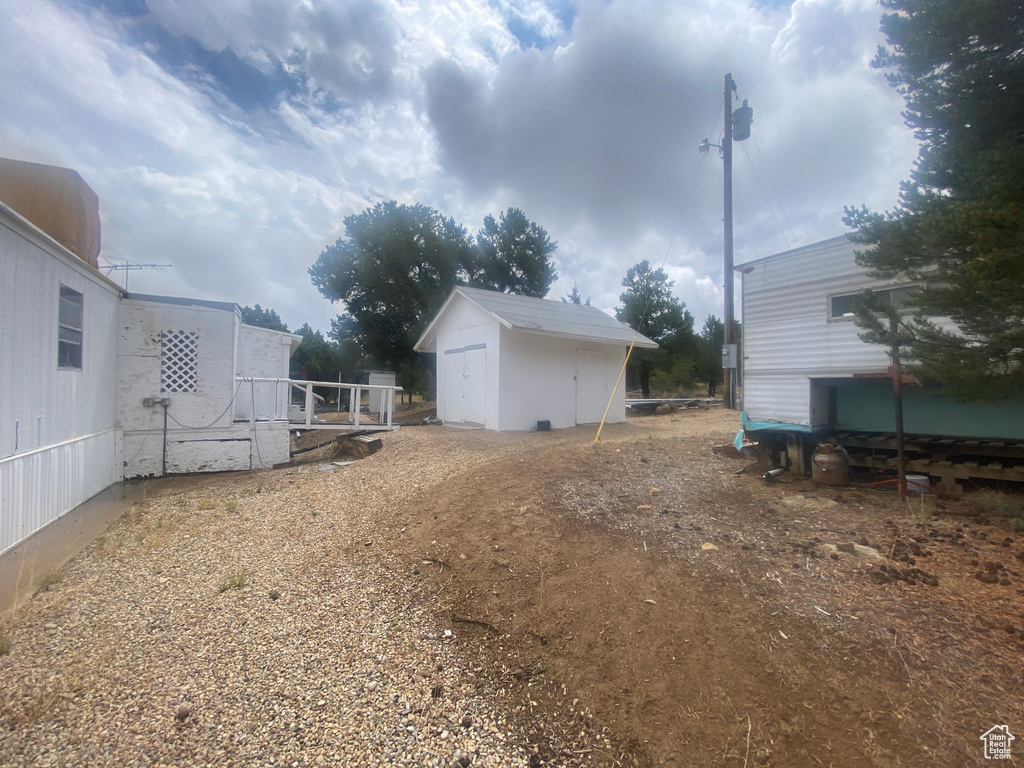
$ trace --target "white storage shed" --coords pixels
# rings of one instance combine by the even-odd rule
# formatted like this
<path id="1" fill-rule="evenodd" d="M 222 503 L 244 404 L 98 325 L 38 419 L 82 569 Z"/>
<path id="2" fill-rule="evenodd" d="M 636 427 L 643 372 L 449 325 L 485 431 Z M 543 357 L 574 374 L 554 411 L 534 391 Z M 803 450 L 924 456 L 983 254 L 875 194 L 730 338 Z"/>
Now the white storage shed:
<path id="1" fill-rule="evenodd" d="M 625 421 L 625 382 L 618 379 L 629 346 L 635 337 L 635 347 L 655 348 L 659 345 L 594 307 L 457 286 L 418 340 L 415 350 L 436 354 L 437 417 L 445 424 L 505 431 L 536 429 L 539 422 L 549 422 L 552 429 L 599 422 L 614 391 L 607 422 Z"/>

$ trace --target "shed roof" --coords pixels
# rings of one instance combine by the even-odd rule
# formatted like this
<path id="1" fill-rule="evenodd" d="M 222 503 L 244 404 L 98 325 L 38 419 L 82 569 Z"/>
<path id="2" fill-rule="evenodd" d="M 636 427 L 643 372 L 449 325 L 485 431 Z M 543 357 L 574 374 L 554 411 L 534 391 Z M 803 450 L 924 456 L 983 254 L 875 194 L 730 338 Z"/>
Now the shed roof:
<path id="1" fill-rule="evenodd" d="M 416 351 L 431 351 L 438 324 L 459 295 L 486 312 L 507 328 L 522 332 L 626 346 L 635 340 L 636 347 L 656 348 L 658 344 L 596 308 L 590 306 L 504 293 L 496 291 L 456 286 L 415 345 Z"/>

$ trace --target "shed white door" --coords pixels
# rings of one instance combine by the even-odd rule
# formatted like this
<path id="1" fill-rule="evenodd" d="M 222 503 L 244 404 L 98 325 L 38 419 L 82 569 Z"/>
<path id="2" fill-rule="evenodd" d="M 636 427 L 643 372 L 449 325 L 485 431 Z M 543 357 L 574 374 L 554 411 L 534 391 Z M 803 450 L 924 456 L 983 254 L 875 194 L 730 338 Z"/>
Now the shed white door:
<path id="1" fill-rule="evenodd" d="M 607 375 L 606 377 L 607 361 L 605 353 L 585 350 L 577 350 L 576 369 L 576 424 L 587 424 L 601 422 L 608 400 Z"/>
<path id="2" fill-rule="evenodd" d="M 444 357 L 445 395 L 445 421 L 483 426 L 486 418 L 486 348 L 482 345 L 445 351 Z"/>

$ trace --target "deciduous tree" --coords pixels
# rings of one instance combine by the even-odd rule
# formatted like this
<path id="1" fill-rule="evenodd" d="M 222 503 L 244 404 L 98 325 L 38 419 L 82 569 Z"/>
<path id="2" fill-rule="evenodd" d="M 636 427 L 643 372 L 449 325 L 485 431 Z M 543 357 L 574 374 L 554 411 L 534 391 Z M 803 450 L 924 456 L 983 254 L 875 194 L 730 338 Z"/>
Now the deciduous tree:
<path id="1" fill-rule="evenodd" d="M 314 285 L 331 301 L 343 301 L 356 324 L 362 348 L 380 362 L 396 372 L 399 382 L 410 391 L 417 391 L 427 384 L 427 375 L 420 357 L 412 348 L 419 335 L 455 285 L 467 281 L 467 267 L 474 263 L 473 248 L 466 229 L 425 205 L 406 206 L 390 201 L 375 205 L 359 214 L 345 217 L 346 236 L 324 250 L 309 271 Z"/>
<path id="2" fill-rule="evenodd" d="M 257 303 L 254 307 L 245 306 L 240 308 L 241 315 L 243 323 L 250 325 L 279 331 L 288 332 L 289 330 L 281 318 L 275 310 L 269 308 L 264 309 Z"/>

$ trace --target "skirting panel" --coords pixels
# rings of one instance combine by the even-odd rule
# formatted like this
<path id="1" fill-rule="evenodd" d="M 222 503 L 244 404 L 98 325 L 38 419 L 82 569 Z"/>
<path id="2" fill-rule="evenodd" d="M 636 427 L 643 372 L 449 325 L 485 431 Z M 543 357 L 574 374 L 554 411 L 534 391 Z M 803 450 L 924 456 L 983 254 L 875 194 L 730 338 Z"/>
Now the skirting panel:
<path id="1" fill-rule="evenodd" d="M 107 430 L 13 456 L 0 460 L 0 554 L 91 497 L 123 478 L 122 459 L 122 438 L 120 428 Z"/>

